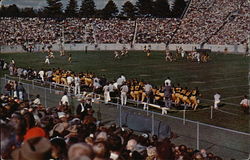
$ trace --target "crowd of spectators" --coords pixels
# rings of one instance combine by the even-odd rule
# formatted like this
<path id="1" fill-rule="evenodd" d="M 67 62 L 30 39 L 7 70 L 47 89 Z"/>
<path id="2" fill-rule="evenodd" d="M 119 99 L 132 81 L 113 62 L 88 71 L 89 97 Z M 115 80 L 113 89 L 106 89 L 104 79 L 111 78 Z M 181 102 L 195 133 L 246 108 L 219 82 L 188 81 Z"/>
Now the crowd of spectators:
<path id="1" fill-rule="evenodd" d="M 37 44 L 45 44 L 58 43 L 63 38 L 65 43 L 90 43 L 94 44 L 105 43 L 163 43 L 184 44 L 200 44 L 204 43 L 215 44 L 243 44 L 247 42 L 247 37 L 250 33 L 249 18 L 250 2 L 243 0 L 233 0 L 229 3 L 225 0 L 215 1 L 217 0 L 201 0 L 203 1 L 193 0 L 187 11 L 186 16 L 182 19 L 168 18 L 170 19 L 148 18 L 139 18 L 136 20 L 127 20 L 113 19 L 107 20 L 92 18 L 87 19 L 83 18 L 69 18 L 62 20 L 56 19 L 34 18 L 1 18 L 0 23 L 0 45 L 23 45 L 26 43 Z"/>
<path id="2" fill-rule="evenodd" d="M 231 13 L 228 18 L 226 23 L 221 30 L 208 41 L 209 44 L 217 44 L 221 45 L 228 44 L 243 44 L 247 42 L 248 36 L 249 34 L 250 36 L 250 20 L 249 15 L 250 7 L 249 2 L 245 1 L 242 1 L 244 2 L 240 4 L 240 8 L 234 12 Z"/>
<path id="3" fill-rule="evenodd" d="M 0 28 L 0 45 L 23 45 L 27 43 L 30 44 L 46 44 L 59 43 L 60 39 L 64 38 L 65 43 L 94 43 L 93 30 L 92 19 L 77 19 L 71 18 L 63 20 L 50 19 L 42 18 L 1 18 L 0 23 L 1 27 Z"/>
<path id="4" fill-rule="evenodd" d="M 76 114 L 73 114 L 72 107 L 63 101 L 67 100 L 67 94 L 65 93 L 58 106 L 52 106 L 45 108 L 40 102 L 38 94 L 35 99 L 20 99 L 19 95 L 13 97 L 9 91 L 8 93 L 0 95 L 0 106 L 1 122 L 0 126 L 1 132 L 1 159 L 8 159 L 21 160 L 25 159 L 30 160 L 43 160 L 47 159 L 62 160 L 119 160 L 179 160 L 184 159 L 191 160 L 220 160 L 221 158 L 212 154 L 207 152 L 205 149 L 195 150 L 184 145 L 176 145 L 171 143 L 170 139 L 160 139 L 155 135 L 150 135 L 143 133 L 135 133 L 132 129 L 118 127 L 114 124 L 108 125 L 104 125 L 94 117 L 94 111 L 91 104 L 92 100 L 85 98 L 81 99 L 76 110 Z"/>
<path id="5" fill-rule="evenodd" d="M 156 19 L 149 18 L 145 19 L 138 19 L 136 20 L 138 27 L 137 25 L 136 39 L 136 43 L 165 43 L 170 41 L 172 36 L 174 35 L 174 33 L 178 26 L 180 22 L 179 20 L 174 18 L 162 19 Z"/>
<path id="6" fill-rule="evenodd" d="M 94 22 L 95 30 L 95 34 L 97 42 L 98 43 L 119 43 L 128 44 L 132 43 L 134 35 L 135 29 L 135 21 L 129 20 L 118 20 L 120 19 L 104 20 L 98 19 Z"/>
<path id="7" fill-rule="evenodd" d="M 249 19 L 247 13 L 249 12 L 249 8 L 250 4 L 246 1 L 242 1 L 234 0 L 229 3 L 225 0 L 218 1 L 214 0 L 210 0 L 204 1 L 193 0 L 190 7 L 187 12 L 185 18 L 182 19 L 179 29 L 173 39 L 172 43 L 183 44 L 181 43 L 187 44 L 191 43 L 200 44 L 204 42 L 209 42 L 209 44 L 240 44 L 246 41 L 249 30 L 249 24 L 244 20 Z M 236 17 L 234 21 L 230 21 L 230 15 L 235 12 L 239 10 L 239 14 L 235 15 Z M 211 37 L 211 41 L 208 41 L 210 39 Z"/>
<path id="8" fill-rule="evenodd" d="M 64 35 L 65 43 L 93 43 L 95 42 L 94 37 L 94 30 L 93 23 L 94 19 L 86 19 L 82 18 L 82 19 L 69 18 L 67 19 L 62 21 L 64 29 Z"/>

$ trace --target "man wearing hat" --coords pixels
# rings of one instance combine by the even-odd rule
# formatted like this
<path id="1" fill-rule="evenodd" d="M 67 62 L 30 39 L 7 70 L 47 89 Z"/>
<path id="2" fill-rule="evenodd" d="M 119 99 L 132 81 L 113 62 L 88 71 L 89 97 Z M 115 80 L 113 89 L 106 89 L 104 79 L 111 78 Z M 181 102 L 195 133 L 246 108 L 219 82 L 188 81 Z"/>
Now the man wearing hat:
<path id="1" fill-rule="evenodd" d="M 48 159 L 50 158 L 51 144 L 47 138 L 41 137 L 37 137 L 24 141 L 23 145 L 18 149 L 12 152 L 12 158 L 15 160 L 43 160 Z"/>

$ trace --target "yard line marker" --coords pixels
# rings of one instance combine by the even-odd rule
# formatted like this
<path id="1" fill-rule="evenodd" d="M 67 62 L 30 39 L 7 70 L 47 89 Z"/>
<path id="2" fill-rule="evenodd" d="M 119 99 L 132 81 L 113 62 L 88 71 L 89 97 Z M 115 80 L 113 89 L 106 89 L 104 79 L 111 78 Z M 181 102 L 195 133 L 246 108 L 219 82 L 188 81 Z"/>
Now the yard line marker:
<path id="1" fill-rule="evenodd" d="M 215 109 L 215 110 L 225 113 L 237 116 L 240 116 L 237 114 L 233 113 L 219 109 Z"/>
<path id="2" fill-rule="evenodd" d="M 201 90 L 199 91 L 207 91 L 219 89 L 232 88 L 238 87 L 249 86 L 249 84 L 245 85 L 239 85 L 231 86 L 227 86 L 215 88 L 213 88 Z"/>
<path id="3" fill-rule="evenodd" d="M 225 100 L 235 98 L 239 98 L 244 96 L 242 95 L 238 96 L 236 96 L 223 98 L 220 100 Z"/>
<path id="4" fill-rule="evenodd" d="M 231 103 L 223 101 L 221 101 L 222 103 L 234 106 L 239 106 L 239 104 Z M 214 102 L 214 100 L 207 99 L 201 98 L 201 100 L 210 101 L 210 102 Z"/>
<path id="5" fill-rule="evenodd" d="M 228 78 L 224 79 L 226 78 L 216 80 L 206 81 L 208 83 L 213 82 L 226 81 L 236 79 L 240 79 L 238 78 L 243 76 L 236 76 L 233 78 Z"/>

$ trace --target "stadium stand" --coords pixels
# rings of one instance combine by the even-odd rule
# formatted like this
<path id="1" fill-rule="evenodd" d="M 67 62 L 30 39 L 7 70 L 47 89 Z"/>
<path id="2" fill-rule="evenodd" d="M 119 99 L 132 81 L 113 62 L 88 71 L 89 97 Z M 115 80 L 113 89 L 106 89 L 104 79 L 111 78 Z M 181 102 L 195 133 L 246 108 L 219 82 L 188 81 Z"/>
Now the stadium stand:
<path id="1" fill-rule="evenodd" d="M 109 19 L 111 20 L 70 18 L 63 20 L 36 18 L 1 18 L 0 25 L 0 45 L 22 45 L 26 43 L 41 44 L 58 43 L 59 39 L 64 38 L 65 43 L 90 43 L 94 44 L 105 43 L 121 43 L 125 44 L 136 43 L 155 43 L 190 44 L 202 44 L 206 43 L 211 44 L 228 44 L 235 45 L 247 43 L 247 37 L 250 33 L 249 12 L 250 6 L 249 2 L 242 0 L 240 1 L 234 0 L 229 3 L 225 0 L 218 1 L 214 0 L 203 1 L 193 0 L 190 5 L 183 19 L 177 19 L 173 18 L 169 19 L 159 19 L 139 18 L 136 20 L 129 20 Z"/>
<path id="2" fill-rule="evenodd" d="M 96 19 L 94 23 L 95 29 L 95 34 L 97 41 L 97 43 L 125 43 L 129 44 L 132 43 L 133 38 L 135 30 L 135 21 L 129 20 L 123 20 L 123 21 L 118 19 L 106 20 Z"/>
<path id="3" fill-rule="evenodd" d="M 136 43 L 162 43 L 169 42 L 178 25 L 179 25 L 179 20 L 174 18 L 172 19 L 151 19 L 147 18 L 149 19 L 137 19 L 136 23 L 137 21 L 138 27 L 136 37 Z"/>
<path id="4" fill-rule="evenodd" d="M 182 19 L 180 27 L 173 39 L 172 43 L 180 44 L 185 43 L 183 44 L 188 44 L 191 42 L 195 44 L 200 44 L 204 42 L 210 42 L 214 44 L 235 44 L 242 43 L 246 41 L 249 30 L 249 24 L 244 21 L 249 16 L 244 12 L 249 10 L 249 3 L 246 1 L 239 1 L 234 0 L 229 5 L 228 2 L 224 0 L 220 1 L 209 0 L 207 1 L 201 1 L 193 0 L 191 5 L 186 16 Z M 234 12 L 240 12 L 236 16 L 235 20 L 231 21 L 229 20 Z M 232 27 L 232 25 L 237 23 L 238 25 Z M 229 37 L 230 33 L 236 33 Z M 240 35 L 235 36 L 238 32 Z M 239 29 L 235 27 L 239 25 Z M 209 41 L 210 37 L 213 40 Z M 243 33 L 245 30 L 245 34 Z"/>

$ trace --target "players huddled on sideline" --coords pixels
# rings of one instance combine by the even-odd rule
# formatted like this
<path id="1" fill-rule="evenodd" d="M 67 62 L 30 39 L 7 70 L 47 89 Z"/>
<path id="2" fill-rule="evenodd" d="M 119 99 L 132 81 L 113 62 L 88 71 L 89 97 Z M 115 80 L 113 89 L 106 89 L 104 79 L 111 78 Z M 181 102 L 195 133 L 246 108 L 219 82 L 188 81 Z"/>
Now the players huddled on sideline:
<path id="1" fill-rule="evenodd" d="M 171 84 L 170 78 L 167 79 L 163 86 L 153 86 L 149 83 L 142 80 L 134 79 L 127 80 L 123 74 L 116 80 L 112 81 L 108 81 L 104 76 L 98 77 L 93 73 L 89 72 L 83 73 L 85 72 L 76 73 L 71 71 L 58 68 L 56 69 L 47 69 L 49 70 L 42 69 L 38 71 L 34 70 L 30 68 L 24 68 L 18 67 L 14 65 L 9 65 L 11 69 L 10 71 L 10 75 L 14 75 L 26 79 L 39 79 L 42 83 L 46 82 L 50 82 L 55 84 L 59 84 L 69 87 L 68 92 L 71 92 L 77 95 L 84 92 L 83 91 L 89 92 L 93 92 L 99 94 L 103 94 L 103 92 L 108 92 L 108 97 L 103 97 L 109 99 L 108 101 L 113 98 L 117 97 L 124 92 L 126 93 L 124 104 L 125 106 L 127 101 L 127 97 L 135 102 L 144 102 L 157 104 L 164 107 L 164 102 L 166 98 L 165 87 L 167 84 L 171 86 L 171 95 L 172 105 L 170 106 L 175 106 L 177 108 L 188 108 L 196 110 L 199 104 L 199 98 L 201 95 L 199 92 L 198 88 L 193 89 L 189 89 L 186 87 L 181 87 L 180 84 L 174 85 Z M 122 88 L 123 86 L 127 86 L 127 89 Z"/>

